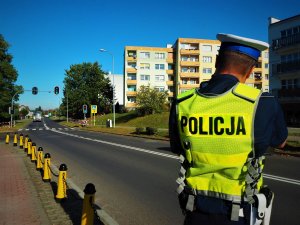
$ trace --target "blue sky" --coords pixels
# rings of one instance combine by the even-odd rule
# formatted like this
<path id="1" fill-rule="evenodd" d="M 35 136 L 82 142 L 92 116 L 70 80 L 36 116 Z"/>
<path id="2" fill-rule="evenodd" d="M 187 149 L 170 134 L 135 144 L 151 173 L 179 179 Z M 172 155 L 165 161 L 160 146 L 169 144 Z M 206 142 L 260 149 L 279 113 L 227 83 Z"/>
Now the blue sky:
<path id="1" fill-rule="evenodd" d="M 23 86 L 25 90 L 30 90 L 34 85 L 43 91 L 51 91 L 53 93 L 41 92 L 37 95 L 26 92 L 20 96 L 20 104 L 28 105 L 33 109 L 39 106 L 46 109 L 58 107 L 62 97 L 61 93 L 56 96 L 53 92 L 54 87 L 59 86 L 62 91 L 65 72 L 71 65 L 86 62 L 99 62 L 105 71 L 111 71 L 112 65 L 111 56 L 107 53 L 99 53 L 100 48 L 108 49 L 115 57 L 115 73 L 123 75 L 123 55 L 125 46 L 144 46 L 165 47 L 168 43 L 173 44 L 179 37 L 207 39 L 215 39 L 217 33 L 230 33 L 257 39 L 268 42 L 268 17 L 272 16 L 279 19 L 283 19 L 300 14 L 300 0 L 254 0 L 250 1 L 244 0 L 216 0 L 212 1 L 192 0 L 153 0 L 149 1 L 135 0 L 0 0 L 0 32 L 11 46 L 9 51 L 14 57 L 13 63 L 19 74 L 17 83 Z"/>

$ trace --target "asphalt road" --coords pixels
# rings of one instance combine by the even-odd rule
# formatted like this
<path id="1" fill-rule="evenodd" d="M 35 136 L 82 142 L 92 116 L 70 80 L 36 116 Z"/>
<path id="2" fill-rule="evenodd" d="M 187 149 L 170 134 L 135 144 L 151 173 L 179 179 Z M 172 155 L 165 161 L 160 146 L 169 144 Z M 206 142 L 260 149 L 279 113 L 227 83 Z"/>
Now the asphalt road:
<path id="1" fill-rule="evenodd" d="M 27 131 L 21 131 L 27 133 L 36 144 L 44 148 L 44 153 L 49 152 L 51 156 L 51 160 L 57 167 L 64 162 L 68 168 L 67 176 L 73 180 L 82 190 L 87 183 L 93 183 L 96 187 L 96 203 L 117 221 L 121 225 L 139 225 L 148 224 L 175 225 L 183 224 L 183 217 L 179 208 L 176 195 L 176 180 L 179 168 L 177 157 L 169 151 L 169 143 L 164 141 L 97 133 L 66 129 L 52 121 L 45 118 L 44 122 L 37 122 L 30 124 Z M 269 185 L 276 194 L 274 202 L 271 223 L 273 225 L 280 225 L 284 224 L 293 225 L 299 225 L 298 214 L 300 210 L 298 201 L 300 197 L 300 158 L 286 157 L 275 155 L 267 156 L 265 171 L 265 183 Z M 289 178 L 295 180 L 287 180 L 282 178 Z"/>

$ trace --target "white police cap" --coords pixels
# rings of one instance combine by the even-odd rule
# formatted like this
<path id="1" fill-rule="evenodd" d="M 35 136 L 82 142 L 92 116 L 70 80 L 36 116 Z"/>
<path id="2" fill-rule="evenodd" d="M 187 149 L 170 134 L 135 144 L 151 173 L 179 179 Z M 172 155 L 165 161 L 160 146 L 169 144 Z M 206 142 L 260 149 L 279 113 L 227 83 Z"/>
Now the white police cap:
<path id="1" fill-rule="evenodd" d="M 220 33 L 218 34 L 217 35 L 217 39 L 222 42 L 220 49 L 220 51 L 225 50 L 233 51 L 245 54 L 255 59 L 256 60 L 258 60 L 261 51 L 266 50 L 269 46 L 269 44 L 265 42 L 253 39 L 243 37 L 235 35 L 229 34 Z"/>

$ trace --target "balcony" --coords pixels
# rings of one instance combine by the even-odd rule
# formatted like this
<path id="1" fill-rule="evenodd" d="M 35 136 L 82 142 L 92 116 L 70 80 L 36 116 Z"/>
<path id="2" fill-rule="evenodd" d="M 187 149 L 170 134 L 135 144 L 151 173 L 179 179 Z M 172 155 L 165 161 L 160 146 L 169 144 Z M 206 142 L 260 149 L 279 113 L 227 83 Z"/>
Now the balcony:
<path id="1" fill-rule="evenodd" d="M 127 71 L 126 69 L 127 73 L 135 73 L 138 71 L 136 69 L 131 67 L 127 67 Z"/>
<path id="2" fill-rule="evenodd" d="M 136 107 L 138 105 L 136 103 L 132 102 L 127 102 L 126 105 L 127 109 L 128 108 Z"/>
<path id="3" fill-rule="evenodd" d="M 170 75 L 174 74 L 174 70 L 169 70 L 169 69 L 165 72 L 168 72 L 166 73 Z"/>
<path id="4" fill-rule="evenodd" d="M 167 86 L 173 86 L 174 85 L 174 81 L 166 81 Z"/>
<path id="5" fill-rule="evenodd" d="M 136 91 L 127 91 L 126 94 L 126 96 L 136 96 Z"/>
<path id="6" fill-rule="evenodd" d="M 182 66 L 198 66 L 196 67 L 200 66 L 200 62 L 198 61 L 181 61 L 180 64 Z"/>
<path id="7" fill-rule="evenodd" d="M 300 71 L 300 60 L 296 61 L 294 61 L 290 62 L 277 64 L 273 64 L 272 68 L 274 73 L 286 73 L 291 72 Z"/>
<path id="8" fill-rule="evenodd" d="M 127 59 L 127 61 L 132 62 L 132 61 L 135 62 L 136 60 L 136 56 L 128 56 Z"/>
<path id="9" fill-rule="evenodd" d="M 274 51 L 282 48 L 298 44 L 300 44 L 300 33 L 299 33 L 297 34 L 296 34 L 286 37 L 278 39 L 273 40 L 272 43 L 272 50 L 274 50 Z"/>
<path id="10" fill-rule="evenodd" d="M 178 86 L 182 89 L 188 89 L 197 88 L 201 85 L 199 84 L 181 84 Z"/>
<path id="11" fill-rule="evenodd" d="M 174 63 L 174 59 L 172 57 L 168 57 L 167 60 L 168 63 Z"/>
<path id="12" fill-rule="evenodd" d="M 200 53 L 199 49 L 181 49 L 180 52 L 181 55 L 199 55 Z"/>
<path id="13" fill-rule="evenodd" d="M 200 77 L 200 73 L 188 72 L 181 72 L 180 75 L 180 77 L 191 78 L 199 78 Z"/>
<path id="14" fill-rule="evenodd" d="M 129 79 L 127 81 L 127 85 L 136 85 L 137 84 L 137 80 L 133 80 Z"/>

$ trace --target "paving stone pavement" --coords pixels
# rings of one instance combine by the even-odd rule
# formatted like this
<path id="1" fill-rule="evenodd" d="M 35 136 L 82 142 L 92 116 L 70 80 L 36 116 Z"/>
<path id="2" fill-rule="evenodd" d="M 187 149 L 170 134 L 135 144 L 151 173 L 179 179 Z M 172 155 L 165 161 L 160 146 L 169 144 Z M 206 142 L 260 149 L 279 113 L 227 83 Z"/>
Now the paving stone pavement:
<path id="1" fill-rule="evenodd" d="M 42 172 L 36 169 L 36 165 L 24 151 L 18 147 L 14 147 L 10 145 L 5 145 L 2 141 L 0 144 L 0 200 L 5 196 L 9 198 L 0 204 L 0 225 L 20 224 L 27 225 L 43 224 L 62 225 L 67 225 L 72 224 L 77 225 L 81 224 L 82 204 L 83 200 L 80 198 L 75 190 L 68 188 L 67 191 L 67 199 L 58 202 L 55 198 L 57 187 L 57 178 L 52 173 L 51 182 L 44 182 L 42 179 Z M 7 193 L 12 189 L 15 193 L 15 189 L 23 192 L 21 199 L 15 199 L 19 197 L 12 193 Z M 8 173 L 8 171 L 12 171 L 18 164 L 22 171 L 18 170 L 15 174 Z M 94 225 L 104 225 L 95 216 Z M 8 186 L 2 181 L 7 179 L 9 175 L 10 182 L 10 186 Z M 16 181 L 25 179 L 27 185 L 20 184 Z"/>

